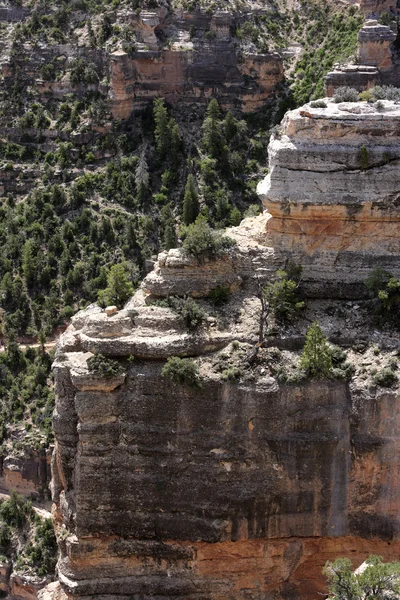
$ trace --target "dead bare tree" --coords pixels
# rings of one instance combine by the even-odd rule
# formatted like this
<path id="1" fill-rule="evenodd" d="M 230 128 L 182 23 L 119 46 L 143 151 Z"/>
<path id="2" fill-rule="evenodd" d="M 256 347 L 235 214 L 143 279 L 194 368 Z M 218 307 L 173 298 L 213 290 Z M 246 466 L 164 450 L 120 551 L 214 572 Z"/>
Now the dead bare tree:
<path id="1" fill-rule="evenodd" d="M 266 325 L 270 311 L 270 305 L 269 303 L 263 287 L 257 274 L 255 277 L 258 293 L 258 297 L 261 303 L 261 308 L 259 320 L 259 324 L 258 341 L 252 349 L 250 350 L 245 359 L 248 364 L 253 364 L 257 357 L 260 349 L 263 345 L 264 341 Z"/>

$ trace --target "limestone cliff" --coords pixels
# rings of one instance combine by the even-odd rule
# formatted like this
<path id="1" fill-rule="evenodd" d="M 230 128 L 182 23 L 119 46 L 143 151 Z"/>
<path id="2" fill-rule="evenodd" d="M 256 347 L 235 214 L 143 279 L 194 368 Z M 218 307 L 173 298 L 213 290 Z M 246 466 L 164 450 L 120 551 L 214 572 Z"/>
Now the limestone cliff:
<path id="1" fill-rule="evenodd" d="M 243 53 L 231 33 L 235 21 L 231 13 L 220 11 L 214 14 L 183 12 L 173 17 L 159 11 L 152 13 L 142 13 L 135 26 L 141 33 L 147 44 L 139 50 L 129 54 L 122 49 L 111 54 L 110 71 L 110 89 L 111 109 L 115 117 L 127 119 L 133 110 L 145 107 L 150 99 L 161 96 L 170 102 L 199 103 L 207 102 L 211 97 L 217 97 L 225 108 L 235 106 L 247 112 L 260 108 L 283 78 L 283 62 L 279 53 L 255 54 Z M 167 48 L 161 48 L 158 40 L 164 36 L 179 40 Z"/>
<path id="2" fill-rule="evenodd" d="M 318 598 L 325 588 L 320 569 L 326 560 L 349 555 L 357 567 L 371 551 L 392 560 L 400 551 L 398 426 L 400 411 L 398 385 L 381 389 L 372 378 L 377 369 L 398 362 L 399 338 L 395 331 L 377 331 L 366 303 L 340 300 L 340 296 L 360 296 L 364 277 L 379 264 L 399 274 L 400 241 L 397 174 L 400 148 L 400 113 L 396 105 L 385 101 L 379 111 L 365 103 L 332 104 L 317 109 L 310 106 L 288 113 L 270 147 L 270 173 L 259 189 L 267 210 L 260 217 L 248 219 L 228 232 L 237 244 L 213 260 L 198 260 L 178 248 L 160 254 L 154 269 L 124 309 L 116 313 L 93 306 L 76 315 L 60 341 L 54 366 L 57 389 L 52 489 L 60 552 L 58 571 L 60 587 L 50 593 L 56 598 L 182 598 L 196 600 Z M 295 325 L 280 330 L 272 326 L 260 345 L 260 289 L 289 258 L 303 265 L 307 307 Z M 298 381 L 288 385 L 278 375 L 294 369 L 308 324 L 316 318 L 331 341 L 345 345 L 354 370 L 351 380 Z M 161 375 L 165 360 L 170 356 L 193 357 L 200 372 L 200 387 L 177 385 Z M 196 297 L 206 314 L 197 330 L 189 330 L 182 316 L 160 299 L 170 295 Z M 109 378 L 90 370 L 86 361 L 96 353 L 118 361 L 119 368 Z M 218 308 L 210 301 L 210 291 L 222 285 L 230 293 L 225 304 Z M 248 358 L 257 343 L 259 350 L 255 362 Z"/>
<path id="3" fill-rule="evenodd" d="M 313 108 L 309 105 L 287 113 L 281 125 L 280 133 L 273 138 L 269 145 L 270 173 L 257 189 L 271 217 L 267 224 L 268 241 L 275 250 L 303 265 L 305 269 L 304 277 L 313 294 L 328 296 L 358 296 L 361 292 L 360 284 L 373 267 L 379 265 L 399 275 L 400 226 L 398 170 L 400 155 L 400 113 L 396 104 L 385 101 L 377 107 L 364 102 L 336 104 L 327 100 L 327 108 Z"/>

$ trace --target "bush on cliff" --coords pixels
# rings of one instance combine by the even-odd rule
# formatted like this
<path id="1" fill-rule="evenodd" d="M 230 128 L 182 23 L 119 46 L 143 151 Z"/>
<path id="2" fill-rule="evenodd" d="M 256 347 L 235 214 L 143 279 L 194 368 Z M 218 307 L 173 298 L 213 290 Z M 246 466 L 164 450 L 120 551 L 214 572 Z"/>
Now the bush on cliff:
<path id="1" fill-rule="evenodd" d="M 334 96 L 334 103 L 349 102 L 357 102 L 360 100 L 359 95 L 356 89 L 347 86 L 343 86 L 338 88 L 337 89 Z"/>
<path id="2" fill-rule="evenodd" d="M 288 322 L 292 321 L 297 313 L 305 307 L 305 302 L 301 300 L 299 293 L 299 287 L 302 267 L 296 269 L 293 275 L 283 270 L 276 271 L 276 280 L 268 285 L 264 290 L 270 307 L 274 314 L 276 319 L 281 322 Z"/>
<path id="3" fill-rule="evenodd" d="M 383 368 L 377 371 L 373 377 L 373 383 L 378 386 L 387 388 L 393 385 L 398 382 L 398 377 L 392 368 Z"/>
<path id="4" fill-rule="evenodd" d="M 323 569 L 323 573 L 327 578 L 329 586 L 329 600 L 358 600 L 362 599 L 371 600 L 394 600 L 398 598 L 400 593 L 400 562 L 383 563 L 381 556 L 370 555 L 366 562 L 366 568 L 358 572 L 354 571 L 350 559 L 346 558 L 338 558 L 333 563 L 328 560 Z"/>
<path id="5" fill-rule="evenodd" d="M 196 330 L 204 321 L 206 317 L 206 313 L 200 305 L 193 298 L 189 297 L 182 298 L 176 297 L 168 297 L 168 305 L 175 310 L 184 320 L 187 327 L 190 331 Z"/>
<path id="6" fill-rule="evenodd" d="M 133 286 L 127 274 L 127 268 L 125 264 L 119 263 L 111 267 L 107 277 L 107 288 L 99 292 L 98 296 L 99 302 L 102 306 L 115 305 L 119 308 L 121 308 L 133 294 Z"/>
<path id="7" fill-rule="evenodd" d="M 200 215 L 195 222 L 186 227 L 181 227 L 181 234 L 183 238 L 183 247 L 187 253 L 201 260 L 206 258 L 213 259 L 235 245 L 236 241 L 211 229 L 203 215 Z"/>
<path id="8" fill-rule="evenodd" d="M 364 283 L 373 296 L 372 304 L 378 326 L 388 324 L 398 327 L 400 326 L 400 280 L 393 276 L 382 268 L 376 268 L 371 273 Z"/>
<path id="9" fill-rule="evenodd" d="M 330 376 L 332 369 L 332 361 L 331 350 L 327 339 L 324 335 L 319 325 L 316 321 L 307 329 L 306 340 L 300 362 L 300 366 L 306 373 L 309 377 L 316 378 L 324 378 Z"/>
<path id="10" fill-rule="evenodd" d="M 87 365 L 90 372 L 94 373 L 100 377 L 109 378 L 113 377 L 117 375 L 122 372 L 122 368 L 118 361 L 106 357 L 101 354 L 97 354 L 87 359 Z"/>
<path id="11" fill-rule="evenodd" d="M 173 356 L 168 358 L 168 359 L 162 370 L 161 375 L 176 384 L 185 385 L 196 388 L 199 387 L 199 374 L 197 365 L 192 359 L 184 358 L 180 358 L 176 356 Z"/>

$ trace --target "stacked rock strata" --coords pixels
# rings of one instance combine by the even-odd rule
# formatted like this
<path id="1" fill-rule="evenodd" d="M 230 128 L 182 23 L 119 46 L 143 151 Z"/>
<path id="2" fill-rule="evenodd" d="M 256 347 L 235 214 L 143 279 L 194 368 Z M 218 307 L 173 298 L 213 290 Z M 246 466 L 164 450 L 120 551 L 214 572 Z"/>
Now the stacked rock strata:
<path id="1" fill-rule="evenodd" d="M 310 104 L 286 114 L 279 133 L 269 144 L 270 174 L 259 184 L 258 192 L 271 218 L 267 223 L 268 244 L 304 267 L 304 279 L 310 294 L 329 297 L 342 296 L 361 296 L 362 283 L 373 268 L 379 266 L 398 276 L 400 272 L 399 258 L 400 250 L 400 184 L 398 176 L 400 160 L 400 108 L 392 102 L 384 101 L 374 105 L 364 102 L 335 104 L 326 99 L 327 108 L 312 108 Z"/>

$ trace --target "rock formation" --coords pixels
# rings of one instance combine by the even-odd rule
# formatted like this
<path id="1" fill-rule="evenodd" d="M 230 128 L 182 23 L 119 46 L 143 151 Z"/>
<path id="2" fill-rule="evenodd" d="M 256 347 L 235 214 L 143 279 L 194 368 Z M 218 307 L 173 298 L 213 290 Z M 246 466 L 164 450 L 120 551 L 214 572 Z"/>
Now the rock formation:
<path id="1" fill-rule="evenodd" d="M 91 311 L 81 313 L 62 341 L 55 366 L 57 386 L 57 403 L 54 421 L 56 445 L 53 469 L 53 490 L 60 543 L 59 580 L 69 598 L 101 597 L 130 598 L 134 594 L 148 598 L 221 599 L 315 597 L 324 590 L 320 570 L 325 561 L 345 553 L 359 563 L 372 551 L 390 558 L 399 553 L 398 486 L 398 446 L 396 426 L 400 408 L 396 391 L 383 392 L 341 382 L 323 382 L 286 386 L 261 370 L 254 379 L 238 384 L 224 383 L 211 367 L 216 356 L 227 365 L 234 350 L 230 338 L 254 341 L 257 328 L 257 298 L 248 289 L 246 296 L 236 294 L 226 312 L 232 315 L 223 338 L 212 319 L 207 321 L 201 360 L 202 386 L 199 390 L 172 384 L 160 376 L 163 360 L 169 353 L 198 354 L 201 350 L 169 315 L 169 309 L 146 306 L 142 291 L 135 296 L 136 314 L 131 313 L 131 338 L 147 325 L 147 336 L 134 362 L 122 359 L 123 372 L 113 380 L 88 372 L 86 360 L 93 354 L 86 352 L 91 331 L 96 335 L 96 351 L 113 356 L 127 356 L 126 310 L 111 317 Z M 120 324 L 118 337 L 98 337 L 98 318 Z M 180 351 L 179 337 L 188 341 Z M 169 345 L 174 335 L 174 349 Z"/>
<path id="2" fill-rule="evenodd" d="M 374 266 L 379 265 L 399 275 L 400 225 L 398 169 L 400 156 L 400 112 L 396 104 L 384 100 L 378 107 L 365 102 L 336 104 L 327 100 L 327 108 L 313 108 L 309 105 L 287 113 L 282 123 L 280 133 L 272 139 L 269 146 L 270 172 L 257 189 L 271 217 L 267 224 L 267 233 L 270 245 L 303 266 L 305 281 L 314 295 L 337 296 L 360 296 L 360 284 Z"/>
<path id="3" fill-rule="evenodd" d="M 392 27 L 380 24 L 376 19 L 368 19 L 360 31 L 358 37 L 357 65 L 339 65 L 331 72 L 327 74 L 325 83 L 326 93 L 329 97 L 333 96 L 337 88 L 344 86 L 352 87 L 360 91 L 369 89 L 378 84 L 393 85 L 398 85 L 400 81 L 399 70 L 393 45 L 397 38 L 397 32 L 395 23 Z"/>
<path id="4" fill-rule="evenodd" d="M 142 13 L 137 26 L 145 44 L 129 54 L 121 49 L 111 54 L 110 71 L 110 97 L 112 114 L 118 118 L 128 118 L 132 111 L 145 107 L 149 100 L 160 96 L 173 103 L 180 101 L 186 103 L 206 103 L 212 97 L 217 97 L 224 107 L 235 106 L 246 112 L 254 111 L 262 106 L 283 78 L 283 62 L 279 53 L 257 54 L 242 54 L 230 32 L 233 23 L 231 14 L 227 12 L 218 12 L 213 15 L 184 13 L 171 24 L 171 16 Z M 161 48 L 156 35 L 178 40 L 168 48 Z"/>
<path id="5" fill-rule="evenodd" d="M 57 391 L 52 486 L 55 522 L 60 546 L 59 585 L 41 593 L 41 598 L 183 598 L 190 600 L 317 598 L 325 589 L 320 567 L 340 555 L 350 556 L 357 567 L 371 551 L 390 559 L 398 557 L 400 541 L 397 421 L 400 413 L 398 389 L 379 390 L 364 376 L 365 366 L 374 364 L 372 348 L 364 355 L 352 383 L 335 380 L 280 384 L 269 358 L 289 364 L 302 342 L 306 325 L 317 313 L 326 333 L 348 344 L 361 338 L 375 340 L 374 327 L 353 303 L 339 301 L 322 312 L 314 304 L 297 328 L 286 335 L 271 332 L 260 350 L 256 366 L 246 366 L 246 357 L 259 339 L 260 304 L 258 290 L 297 245 L 305 264 L 308 283 L 314 267 L 324 286 L 338 280 L 340 259 L 344 265 L 339 274 L 353 284 L 371 266 L 399 258 L 399 230 L 389 225 L 396 217 L 394 166 L 397 160 L 400 113 L 390 103 L 382 114 L 358 104 L 314 110 L 307 107 L 286 116 L 281 137 L 271 142 L 271 176 L 260 188 L 271 214 L 248 220 L 229 232 L 238 244 L 214 262 L 197 262 L 180 249 L 161 254 L 155 268 L 123 310 L 116 313 L 93 306 L 77 314 L 61 339 L 54 367 Z M 207 316 L 199 330 L 189 331 L 179 313 L 153 300 L 171 294 L 199 297 Z M 160 374 L 170 355 L 195 357 L 201 379 L 201 387 L 178 386 Z M 119 369 L 110 378 L 89 370 L 87 360 L 95 353 L 118 361 Z M 218 310 L 207 299 L 210 290 L 224 282 L 232 290 L 226 305 Z M 378 335 L 383 350 L 378 362 L 387 361 L 399 345 L 396 334 Z M 360 168 L 357 149 L 373 138 L 376 145 L 368 144 L 370 175 Z M 240 382 L 231 382 L 220 375 L 233 364 L 242 366 Z M 385 145 L 380 136 L 383 129 L 388 133 Z M 384 152 L 391 152 L 389 164 L 383 159 Z"/>

